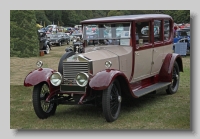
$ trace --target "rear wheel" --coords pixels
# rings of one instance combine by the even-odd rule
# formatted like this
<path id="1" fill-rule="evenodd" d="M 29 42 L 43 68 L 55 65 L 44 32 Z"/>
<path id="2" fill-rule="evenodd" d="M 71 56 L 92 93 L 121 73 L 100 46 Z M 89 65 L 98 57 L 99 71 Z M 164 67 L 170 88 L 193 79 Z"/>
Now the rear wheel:
<path id="1" fill-rule="evenodd" d="M 111 122 L 115 121 L 118 117 L 121 109 L 121 102 L 122 98 L 121 97 L 121 92 L 120 85 L 118 81 L 119 80 L 114 80 L 108 88 L 103 91 L 102 102 L 103 113 L 107 122 Z"/>
<path id="2" fill-rule="evenodd" d="M 45 119 L 52 115 L 54 115 L 57 107 L 57 104 L 55 103 L 50 103 L 45 101 L 46 99 L 49 94 L 49 88 L 47 84 L 45 83 L 41 83 L 39 84 L 34 86 L 32 98 L 33 98 L 33 105 L 36 115 L 41 119 Z"/>
<path id="3" fill-rule="evenodd" d="M 62 42 L 59 42 L 59 46 L 63 45 L 62 44 Z"/>
<path id="4" fill-rule="evenodd" d="M 49 54 L 50 52 L 50 48 L 48 44 L 46 47 L 46 50 L 44 52 L 45 54 Z"/>
<path id="5" fill-rule="evenodd" d="M 166 90 L 167 94 L 172 94 L 176 93 L 179 87 L 180 74 L 179 73 L 179 67 L 176 61 L 175 61 L 172 73 L 172 82 L 171 83 Z"/>

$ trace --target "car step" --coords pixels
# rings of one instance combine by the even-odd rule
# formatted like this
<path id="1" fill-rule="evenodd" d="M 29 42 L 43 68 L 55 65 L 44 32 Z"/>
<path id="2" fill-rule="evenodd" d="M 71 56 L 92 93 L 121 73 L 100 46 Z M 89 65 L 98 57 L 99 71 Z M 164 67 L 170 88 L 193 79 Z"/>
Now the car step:
<path id="1" fill-rule="evenodd" d="M 159 89 L 160 89 L 167 86 L 171 84 L 171 82 L 159 82 L 161 83 L 157 83 L 153 85 L 149 86 L 139 90 L 135 91 L 132 90 L 135 96 L 140 97 L 147 94 Z"/>

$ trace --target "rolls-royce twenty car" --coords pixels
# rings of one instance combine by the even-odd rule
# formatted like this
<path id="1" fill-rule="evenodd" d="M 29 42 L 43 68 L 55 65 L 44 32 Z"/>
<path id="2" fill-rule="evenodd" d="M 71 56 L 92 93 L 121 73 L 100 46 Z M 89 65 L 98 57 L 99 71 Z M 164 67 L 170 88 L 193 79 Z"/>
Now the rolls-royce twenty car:
<path id="1" fill-rule="evenodd" d="M 33 86 L 33 90 L 32 95 L 34 110 L 36 114 L 40 119 L 44 119 L 54 114 L 55 114 L 57 106 L 64 104 L 70 104 L 78 105 L 91 104 L 97 106 L 102 106 L 102 110 L 104 117 L 107 122 L 113 122 L 119 118 L 122 103 L 127 97 L 137 99 L 149 93 L 158 91 L 158 89 L 165 91 L 166 89 L 166 94 L 173 94 L 178 92 L 180 76 L 179 72 L 183 72 L 183 66 L 181 56 L 173 52 L 172 48 L 173 44 L 173 20 L 171 16 L 163 14 L 143 14 L 139 15 L 132 15 L 116 16 L 92 19 L 81 21 L 83 33 L 82 45 L 77 45 L 75 49 L 70 49 L 63 54 L 58 64 L 58 69 L 44 68 L 42 67 L 43 63 L 42 61 L 35 62 L 38 68 L 32 71 L 25 77 L 24 84 L 25 87 Z M 95 24 L 97 32 L 95 37 L 87 37 L 87 27 Z M 156 26 L 158 32 L 154 33 L 154 26 Z M 104 34 L 105 29 L 109 35 Z M 168 26 L 166 31 L 164 25 Z M 120 32 L 116 30 L 120 28 Z M 144 32 L 147 27 L 149 29 Z"/>

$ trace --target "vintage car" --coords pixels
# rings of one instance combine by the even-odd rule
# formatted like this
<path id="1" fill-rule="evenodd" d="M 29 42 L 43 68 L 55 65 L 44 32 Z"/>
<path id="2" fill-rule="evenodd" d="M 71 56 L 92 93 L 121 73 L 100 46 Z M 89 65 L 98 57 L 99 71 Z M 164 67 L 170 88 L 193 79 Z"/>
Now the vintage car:
<path id="1" fill-rule="evenodd" d="M 51 49 L 51 47 L 52 45 L 50 40 L 47 36 L 46 32 L 43 30 L 38 30 L 38 34 L 39 46 L 39 50 L 45 51 L 44 52 L 45 54 L 49 54 Z"/>
<path id="2" fill-rule="evenodd" d="M 53 45 L 61 46 L 65 43 L 69 44 L 70 40 L 70 37 L 66 34 L 62 32 L 57 32 L 59 33 L 52 34 L 47 37 L 49 37 L 52 44 Z"/>
<path id="3" fill-rule="evenodd" d="M 82 33 L 75 33 L 75 32 L 71 34 L 70 38 L 71 40 L 69 41 L 76 42 L 77 40 L 78 39 L 82 39 Z"/>
<path id="4" fill-rule="evenodd" d="M 166 91 L 166 94 L 173 94 L 177 92 L 179 87 L 180 72 L 183 72 L 183 65 L 181 56 L 172 52 L 173 40 L 173 20 L 171 16 L 163 14 L 143 14 L 139 15 L 129 15 L 108 17 L 85 20 L 81 22 L 83 30 L 82 44 L 65 52 L 58 63 L 58 69 L 44 68 L 42 67 L 43 63 L 42 61 L 37 61 L 37 69 L 32 71 L 25 77 L 24 86 L 33 86 L 33 93 L 32 97 L 35 114 L 41 119 L 44 119 L 55 114 L 57 106 L 64 104 L 67 105 L 78 105 L 91 104 L 97 106 L 101 106 L 104 117 L 107 122 L 113 122 L 119 118 L 122 102 L 128 98 L 138 99 L 147 94 L 161 90 Z M 87 37 L 86 28 L 89 25 L 95 25 L 99 29 L 98 36 L 93 39 L 99 43 L 97 44 L 88 44 L 88 39 L 92 39 Z M 111 35 L 105 37 L 103 32 L 108 25 L 111 31 Z M 159 34 L 155 36 L 154 33 L 154 23 L 159 27 Z M 149 27 L 149 33 L 147 34 L 142 33 L 142 29 Z M 120 27 L 124 29 L 121 31 L 121 35 L 117 35 L 116 29 Z M 164 32 L 164 23 L 168 24 L 168 30 Z"/>

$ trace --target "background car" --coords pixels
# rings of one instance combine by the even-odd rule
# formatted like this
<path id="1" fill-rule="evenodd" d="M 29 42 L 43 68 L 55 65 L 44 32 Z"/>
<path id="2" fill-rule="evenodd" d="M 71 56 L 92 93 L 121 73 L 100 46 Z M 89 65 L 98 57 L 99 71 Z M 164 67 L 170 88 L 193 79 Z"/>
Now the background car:
<path id="1" fill-rule="evenodd" d="M 47 39 L 46 32 L 45 31 L 39 30 L 38 31 L 39 46 L 40 48 L 39 49 L 44 51 L 45 54 L 49 54 L 51 49 L 51 45 L 52 45 L 50 40 L 49 39 L 48 37 Z"/>
<path id="2" fill-rule="evenodd" d="M 187 52 L 185 53 L 190 54 L 190 28 L 184 28 L 176 31 L 176 35 L 174 37 L 174 41 L 173 39 L 174 43 L 173 46 L 173 50 L 175 50 L 175 47 L 176 43 L 187 43 Z"/>
<path id="3" fill-rule="evenodd" d="M 61 41 L 62 39 L 62 43 L 66 43 L 69 44 L 70 40 L 70 39 L 69 35 L 65 34 L 67 33 L 61 32 L 56 33 L 61 36 L 58 36 L 62 38 Z"/>
<path id="4" fill-rule="evenodd" d="M 59 33 L 49 35 L 51 43 L 53 44 L 51 45 L 55 45 L 60 46 L 64 44 L 65 43 L 69 44 L 70 40 L 70 37 L 66 34 L 61 32 L 57 32 Z"/>
<path id="5" fill-rule="evenodd" d="M 82 38 L 82 33 L 72 33 L 72 35 L 70 37 L 70 41 L 72 41 L 72 42 L 77 39 L 78 36 L 81 40 Z"/>

